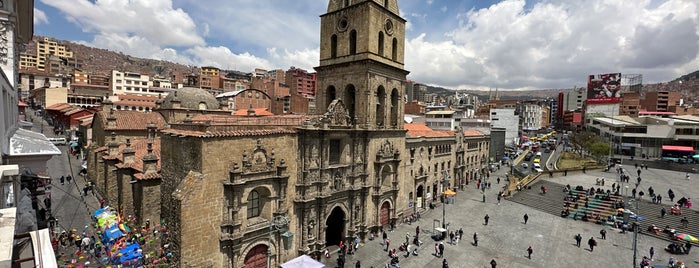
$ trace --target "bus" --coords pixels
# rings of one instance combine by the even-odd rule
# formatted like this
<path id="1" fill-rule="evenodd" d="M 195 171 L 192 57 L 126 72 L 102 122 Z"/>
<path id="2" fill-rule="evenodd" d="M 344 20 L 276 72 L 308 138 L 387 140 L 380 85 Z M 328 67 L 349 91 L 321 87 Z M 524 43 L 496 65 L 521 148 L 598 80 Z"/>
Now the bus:
<path id="1" fill-rule="evenodd" d="M 688 163 L 693 162 L 694 151 L 693 147 L 686 146 L 662 145 L 661 161 L 680 163 Z"/>

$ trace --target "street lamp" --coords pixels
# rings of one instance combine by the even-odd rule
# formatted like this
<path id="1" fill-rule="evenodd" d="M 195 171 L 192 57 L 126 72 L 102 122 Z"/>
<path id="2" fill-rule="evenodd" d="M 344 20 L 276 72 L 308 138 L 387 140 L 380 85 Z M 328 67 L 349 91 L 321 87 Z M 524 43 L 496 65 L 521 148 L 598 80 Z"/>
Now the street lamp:
<path id="1" fill-rule="evenodd" d="M 287 231 L 283 235 L 289 239 L 293 235 L 286 230 L 288 227 L 289 219 L 283 216 L 279 215 L 274 217 L 270 222 L 269 233 L 269 245 L 267 249 L 267 258 L 266 267 L 269 268 L 271 267 L 271 248 L 274 231 L 275 232 Z"/>
<path id="2" fill-rule="evenodd" d="M 632 224 L 633 228 L 634 235 L 633 236 L 633 267 L 637 267 L 637 247 L 638 225 L 638 200 L 633 199 L 628 201 L 630 202 L 628 203 L 634 203 L 635 207 L 635 210 L 634 223 Z"/>
<path id="3" fill-rule="evenodd" d="M 446 194 L 444 194 L 444 190 L 445 192 L 447 188 L 448 190 L 449 180 L 449 176 L 447 171 L 443 171 L 443 181 L 444 185 L 446 185 L 445 189 L 443 189 L 443 205 L 442 203 L 443 213 L 442 224 L 442 228 L 446 229 L 445 214 L 445 208 L 447 203 L 448 203 Z"/>

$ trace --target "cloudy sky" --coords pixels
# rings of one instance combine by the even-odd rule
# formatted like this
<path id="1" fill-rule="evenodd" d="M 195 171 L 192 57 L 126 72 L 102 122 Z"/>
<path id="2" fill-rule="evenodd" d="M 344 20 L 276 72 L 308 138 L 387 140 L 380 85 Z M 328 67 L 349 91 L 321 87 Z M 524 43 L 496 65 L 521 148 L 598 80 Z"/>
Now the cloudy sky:
<path id="1" fill-rule="evenodd" d="M 665 82 L 699 69 L 699 3 L 695 0 L 460 0 L 399 0 L 400 15 L 407 20 L 405 68 L 411 72 L 408 78 L 423 83 L 461 89 L 531 89 L 568 88 L 585 85 L 587 74 L 614 72 L 643 75 L 644 83 Z M 319 63 L 319 16 L 327 10 L 327 0 L 36 0 L 34 16 L 35 34 L 73 41 L 141 57 L 161 59 L 200 66 L 211 65 L 226 69 L 251 71 L 255 68 L 286 69 L 293 66 L 310 70 Z"/>

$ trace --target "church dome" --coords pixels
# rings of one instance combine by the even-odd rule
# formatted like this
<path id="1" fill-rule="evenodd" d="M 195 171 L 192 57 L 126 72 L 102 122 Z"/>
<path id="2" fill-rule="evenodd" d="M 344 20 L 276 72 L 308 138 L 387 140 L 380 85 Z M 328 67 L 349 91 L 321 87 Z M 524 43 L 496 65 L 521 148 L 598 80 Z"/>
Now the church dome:
<path id="1" fill-rule="evenodd" d="M 172 104 L 179 102 L 179 108 L 193 110 L 219 110 L 219 103 L 212 94 L 203 89 L 187 87 L 184 87 L 170 93 L 162 100 L 161 109 L 168 109 L 177 108 Z"/>

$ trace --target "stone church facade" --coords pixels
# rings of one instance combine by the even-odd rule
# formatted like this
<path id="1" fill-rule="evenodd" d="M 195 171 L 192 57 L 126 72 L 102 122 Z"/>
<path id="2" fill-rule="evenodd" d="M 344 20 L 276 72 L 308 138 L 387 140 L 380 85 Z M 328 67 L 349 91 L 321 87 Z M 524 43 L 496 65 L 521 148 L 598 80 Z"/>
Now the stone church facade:
<path id="1" fill-rule="evenodd" d="M 487 135 L 460 130 L 440 131 L 413 128 L 403 121 L 406 72 L 404 65 L 405 20 L 400 17 L 397 0 L 330 0 L 326 14 L 321 16 L 320 64 L 316 69 L 318 74 L 317 115 L 256 116 L 254 112 L 245 116 L 234 116 L 202 90 L 190 89 L 170 95 L 158 103 L 154 111 L 162 115 L 166 127 L 158 131 L 160 168 L 157 174 L 160 197 L 160 218 L 172 231 L 170 247 L 179 267 L 266 267 L 268 254 L 271 267 L 276 267 L 288 260 L 303 254 L 319 256 L 325 248 L 358 235 L 363 242 L 372 233 L 422 209 L 437 197 L 445 187 L 461 187 L 470 178 L 467 174 L 487 158 Z M 479 144 L 476 152 L 469 144 Z"/>

